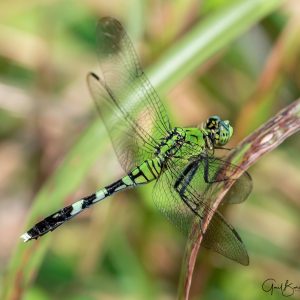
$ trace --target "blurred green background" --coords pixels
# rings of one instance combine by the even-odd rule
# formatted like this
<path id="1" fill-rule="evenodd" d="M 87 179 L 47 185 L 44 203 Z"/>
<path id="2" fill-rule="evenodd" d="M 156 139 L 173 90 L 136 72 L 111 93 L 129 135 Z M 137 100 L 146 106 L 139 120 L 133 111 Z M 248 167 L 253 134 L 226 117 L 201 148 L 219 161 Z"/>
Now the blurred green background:
<path id="1" fill-rule="evenodd" d="M 159 92 L 174 124 L 186 126 L 199 123 L 214 113 L 234 123 L 235 135 L 229 146 L 233 147 L 244 137 L 284 107 L 300 96 L 300 1 L 258 0 L 239 1 L 219 0 L 170 0 L 54 1 L 19 0 L 0 2 L 0 227 L 1 231 L 0 254 L 0 295 L 5 299 L 176 299 L 186 239 L 161 216 L 152 203 L 151 185 L 120 193 L 98 205 L 37 242 L 22 244 L 19 237 L 29 226 L 64 205 L 93 192 L 123 175 L 108 138 L 98 118 L 85 82 L 86 74 L 92 70 L 97 72 L 95 37 L 95 26 L 97 18 L 108 15 L 113 16 L 121 21 L 131 37 L 144 67 Z M 250 171 L 254 181 L 254 191 L 244 204 L 225 208 L 224 213 L 240 234 L 249 252 L 251 266 L 243 267 L 204 249 L 200 250 L 191 291 L 191 299 L 282 299 L 278 292 L 271 296 L 261 290 L 262 281 L 274 277 L 279 284 L 287 279 L 300 285 L 300 158 L 300 134 L 293 136 L 257 163 Z M 223 34 L 214 37 L 216 30 L 220 30 Z M 295 292 L 294 298 L 300 299 L 300 292 Z M 184 67 L 176 67 L 180 60 Z M 196 47 L 199 52 L 192 54 Z"/>

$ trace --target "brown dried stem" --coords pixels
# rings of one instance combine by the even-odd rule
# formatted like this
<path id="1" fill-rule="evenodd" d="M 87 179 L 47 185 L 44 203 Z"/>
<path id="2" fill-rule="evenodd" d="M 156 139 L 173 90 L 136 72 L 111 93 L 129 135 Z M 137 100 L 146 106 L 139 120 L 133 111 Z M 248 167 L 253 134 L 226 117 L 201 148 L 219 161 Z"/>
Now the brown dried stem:
<path id="1" fill-rule="evenodd" d="M 288 137 L 300 130 L 300 98 L 285 108 L 254 132 L 246 138 L 228 155 L 227 160 L 233 162 L 242 168 L 236 174 L 237 179 L 242 173 L 242 169 L 245 170 L 255 163 L 262 155 L 269 152 L 281 144 Z M 203 238 L 203 233 L 199 230 L 199 226 L 195 223 L 191 230 L 189 235 L 181 274 L 178 298 L 181 299 L 188 299 L 191 285 L 194 268 L 199 249 Z M 230 188 L 232 184 L 228 184 L 223 186 L 213 203 L 213 210 L 216 210 L 224 197 Z M 202 227 L 204 234 L 212 218 L 212 213 L 203 219 Z"/>

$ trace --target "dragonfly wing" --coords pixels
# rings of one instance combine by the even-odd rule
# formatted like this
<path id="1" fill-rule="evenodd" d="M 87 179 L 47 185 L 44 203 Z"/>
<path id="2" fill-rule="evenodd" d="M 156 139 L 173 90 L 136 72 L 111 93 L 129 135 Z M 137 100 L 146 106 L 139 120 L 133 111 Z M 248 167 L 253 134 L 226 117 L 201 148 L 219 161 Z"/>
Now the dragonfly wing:
<path id="1" fill-rule="evenodd" d="M 211 221 L 204 235 L 202 245 L 207 248 L 215 251 L 222 255 L 243 265 L 249 265 L 249 259 L 246 248 L 239 235 L 236 231 L 231 225 L 227 223 L 221 214 L 217 210 L 213 216 Z"/>
<path id="2" fill-rule="evenodd" d="M 224 168 L 224 161 L 218 159 L 201 156 L 198 159 L 188 163 L 179 160 L 170 162 L 167 167 L 158 180 L 155 186 L 153 196 L 155 204 L 164 215 L 177 227 L 186 234 L 188 233 L 192 224 L 198 221 L 201 229 L 203 218 L 208 215 L 212 215 L 212 220 L 204 236 L 203 245 L 225 256 L 242 264 L 247 264 L 248 256 L 244 245 L 236 232 L 224 219 L 218 211 L 214 211 L 212 207 L 213 200 L 214 200 L 221 188 L 219 183 L 231 180 L 238 180 L 231 177 L 237 170 L 234 165 L 228 164 L 227 167 L 230 170 L 220 172 L 221 168 Z M 241 195 L 244 201 L 249 192 Z M 249 180 L 245 180 L 249 185 Z M 236 199 L 233 203 L 237 203 Z"/>
<path id="3" fill-rule="evenodd" d="M 90 91 L 95 101 L 98 112 L 104 122 L 106 128 L 112 141 L 112 143 L 118 159 L 122 167 L 127 174 L 135 165 L 138 165 L 146 159 L 152 157 L 155 145 L 147 136 L 143 131 L 132 119 L 130 115 L 125 111 L 115 108 L 117 107 L 114 101 L 114 97 L 108 87 L 102 79 L 93 73 L 90 73 L 87 78 Z"/>
<path id="4" fill-rule="evenodd" d="M 112 140 L 113 145 L 122 167 L 127 171 L 151 157 L 159 140 L 166 135 L 172 129 L 165 109 L 158 95 L 147 78 L 142 69 L 130 39 L 121 24 L 116 20 L 107 16 L 99 21 L 97 27 L 97 44 L 100 67 L 102 74 L 100 77 L 94 74 L 88 75 L 88 83 L 91 93 Z M 142 148 L 140 151 L 138 147 Z"/>
<path id="5" fill-rule="evenodd" d="M 246 170 L 239 178 L 235 180 L 235 183 L 234 183 L 226 194 L 222 201 L 223 204 L 238 204 L 243 202 L 247 199 L 251 192 L 253 187 L 252 179 L 250 175 Z"/>

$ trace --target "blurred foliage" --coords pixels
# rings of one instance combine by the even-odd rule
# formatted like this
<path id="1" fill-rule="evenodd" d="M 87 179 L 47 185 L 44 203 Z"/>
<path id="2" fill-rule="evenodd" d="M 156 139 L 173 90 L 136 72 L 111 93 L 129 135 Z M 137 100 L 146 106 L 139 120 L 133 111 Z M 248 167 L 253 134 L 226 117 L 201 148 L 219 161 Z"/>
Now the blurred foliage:
<path id="1" fill-rule="evenodd" d="M 230 36 L 239 29 L 235 26 L 219 39 L 223 49 L 216 52 L 217 42 L 203 53 L 197 53 L 192 65 L 188 64 L 172 77 L 166 68 L 169 57 L 175 58 L 185 46 L 193 47 L 192 33 L 211 16 L 216 15 L 227 20 L 226 10 L 236 3 L 246 1 L 213 0 L 139 1 L 135 0 L 95 1 L 28 1 L 2 1 L 0 5 L 0 179 L 0 225 L 3 232 L 0 250 L 0 275 L 9 275 L 17 265 L 19 272 L 16 277 L 5 276 L 5 287 L 16 286 L 11 299 L 174 299 L 176 295 L 185 240 L 156 210 L 151 200 L 151 186 L 121 193 L 90 210 L 36 243 L 20 245 L 19 236 L 23 232 L 26 215 L 42 218 L 61 206 L 63 202 L 69 203 L 118 178 L 122 173 L 100 121 L 90 122 L 97 117 L 85 83 L 87 71 L 98 69 L 95 48 L 95 23 L 100 16 L 111 15 L 121 20 L 128 31 L 153 82 L 163 94 L 176 83 L 176 87 L 163 98 L 174 124 L 183 125 L 197 124 L 213 113 L 232 121 L 235 126 L 235 137 L 231 147 L 280 109 L 299 97 L 300 81 L 299 0 L 282 1 L 283 5 L 250 28 L 232 42 Z M 239 231 L 249 251 L 250 267 L 244 267 L 237 265 L 214 253 L 201 249 L 191 293 L 193 299 L 266 299 L 271 296 L 261 290 L 261 283 L 268 278 L 275 278 L 279 284 L 288 279 L 296 284 L 300 276 L 299 250 L 300 168 L 299 152 L 300 140 L 297 134 L 262 160 L 250 171 L 254 181 L 254 190 L 246 204 L 225 208 L 226 217 Z M 247 20 L 254 20 L 258 11 L 253 10 Z M 4 289 L 4 279 L 0 278 L 0 295 Z M 278 299 L 283 296 L 275 292 L 271 299 Z M 32 211 L 30 205 L 38 192 Z M 26 284 L 17 280 L 26 276 Z"/>

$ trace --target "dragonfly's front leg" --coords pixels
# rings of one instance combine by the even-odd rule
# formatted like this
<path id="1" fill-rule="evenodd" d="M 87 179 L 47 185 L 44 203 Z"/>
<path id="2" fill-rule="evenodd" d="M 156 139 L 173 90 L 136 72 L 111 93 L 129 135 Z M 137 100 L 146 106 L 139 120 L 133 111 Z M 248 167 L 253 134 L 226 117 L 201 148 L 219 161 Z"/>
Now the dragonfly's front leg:
<path id="1" fill-rule="evenodd" d="M 192 163 L 191 163 L 187 166 L 181 174 L 176 181 L 174 185 L 174 188 L 178 193 L 185 204 L 191 211 L 192 212 L 201 219 L 202 219 L 201 215 L 199 213 L 199 203 L 196 202 L 191 199 L 187 192 L 187 189 L 194 177 L 199 168 L 201 161 L 199 160 Z M 202 230 L 201 221 L 200 222 L 200 229 L 203 234 Z"/>
<path id="2" fill-rule="evenodd" d="M 209 161 L 208 157 L 203 157 L 202 162 L 203 160 L 204 174 L 204 179 L 205 183 L 209 184 L 218 183 L 222 182 L 227 181 L 230 179 L 229 176 L 226 175 L 225 169 L 221 167 L 220 169 L 216 170 L 213 168 L 212 167 L 210 171 L 209 162 Z M 210 173 L 215 172 L 212 174 Z"/>
<path id="3" fill-rule="evenodd" d="M 191 161 L 184 170 L 176 181 L 174 187 L 181 196 L 184 194 L 188 186 L 192 180 L 194 176 L 199 169 L 200 165 L 203 164 L 203 179 L 205 183 L 210 184 L 211 184 L 227 180 L 229 178 L 224 176 L 223 177 L 218 179 L 217 177 L 218 173 L 218 169 L 215 174 L 209 174 L 213 171 L 209 169 L 209 159 L 205 156 L 201 156 L 200 158 L 198 157 L 194 160 L 192 159 Z"/>

